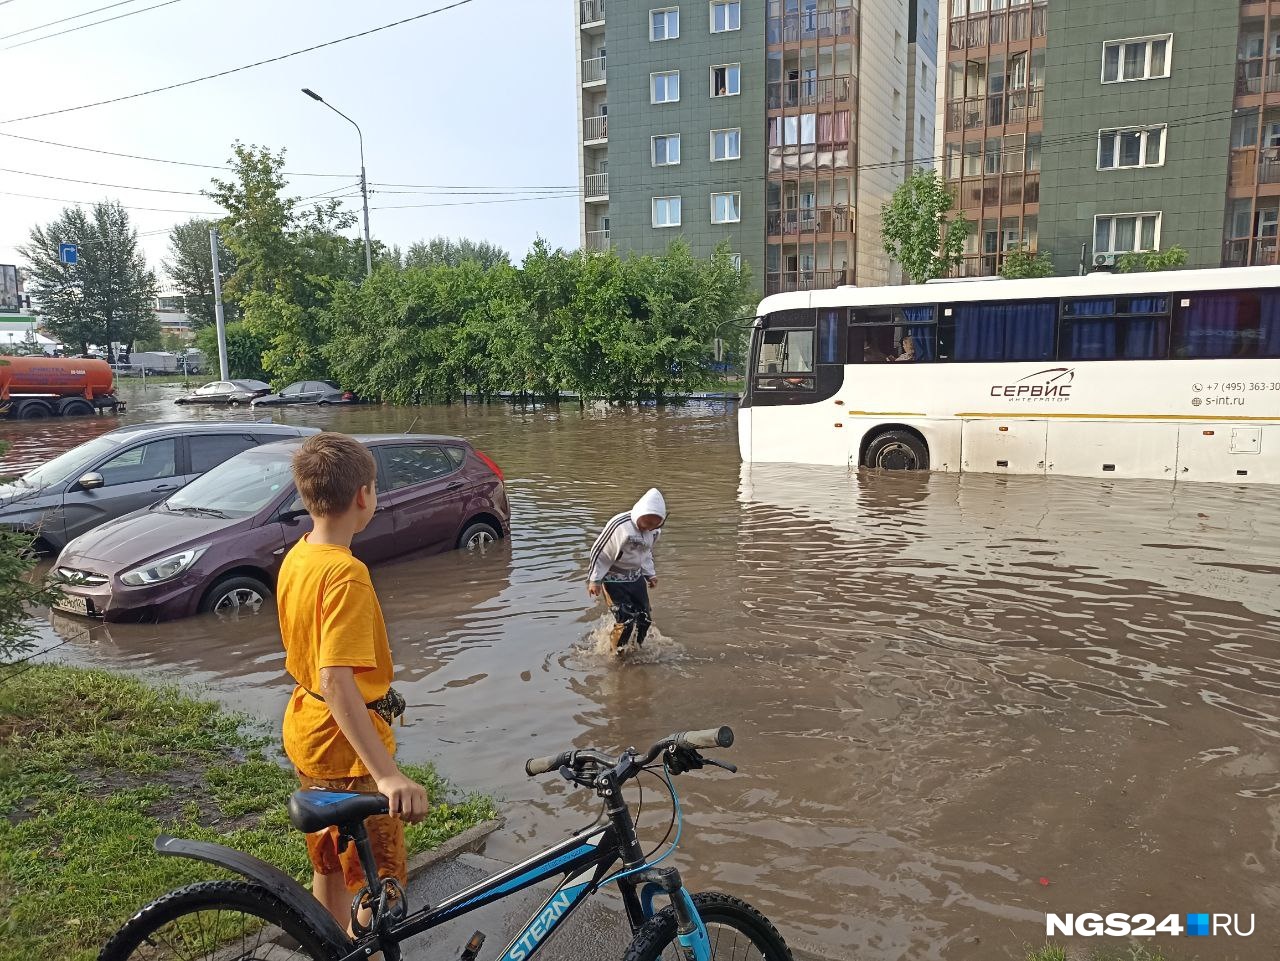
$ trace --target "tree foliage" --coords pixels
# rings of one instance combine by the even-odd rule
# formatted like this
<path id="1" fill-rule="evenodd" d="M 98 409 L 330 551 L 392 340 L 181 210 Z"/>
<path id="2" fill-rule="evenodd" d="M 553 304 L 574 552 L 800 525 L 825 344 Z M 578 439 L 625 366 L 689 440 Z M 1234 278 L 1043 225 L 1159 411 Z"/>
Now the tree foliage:
<path id="1" fill-rule="evenodd" d="M 883 242 L 886 253 L 901 265 L 905 274 L 913 283 L 922 283 L 942 276 L 961 263 L 965 239 L 973 226 L 962 216 L 949 216 L 955 205 L 954 198 L 938 172 L 917 168 L 895 192 L 889 203 L 883 206 Z"/>
<path id="2" fill-rule="evenodd" d="M 330 375 L 357 394 L 397 402 L 448 401 L 463 395 L 489 397 L 504 391 L 554 397 L 563 391 L 612 400 L 661 399 L 675 392 L 704 389 L 718 382 L 711 363 L 711 344 L 754 303 L 749 279 L 733 265 L 726 245 L 709 261 L 696 260 L 683 242 L 675 242 L 664 256 L 628 257 L 553 251 L 540 240 L 519 268 L 500 265 L 487 271 L 474 261 L 432 268 L 380 269 L 364 285 L 340 284 L 327 315 L 332 338 L 322 351 Z"/>
<path id="3" fill-rule="evenodd" d="M 1115 270 L 1120 273 L 1146 272 L 1178 269 L 1184 267 L 1188 261 L 1189 255 L 1185 248 L 1179 245 L 1174 245 L 1163 251 L 1133 252 L 1126 253 L 1117 258 Z"/>
<path id="4" fill-rule="evenodd" d="M 463 237 L 456 241 L 439 235 L 429 241 L 413 243 L 404 256 L 404 267 L 429 268 L 442 266 L 457 267 L 467 262 L 473 262 L 483 270 L 490 270 L 500 266 L 510 266 L 510 257 L 507 251 L 486 241 L 476 242 Z"/>
<path id="5" fill-rule="evenodd" d="M 999 273 L 1003 279 L 1029 279 L 1051 277 L 1056 273 L 1051 254 L 1046 251 L 1033 253 L 1024 247 L 1005 254 Z"/>
<path id="6" fill-rule="evenodd" d="M 155 274 L 148 268 L 138 245 L 138 237 L 123 206 L 114 202 L 101 202 L 86 210 L 80 207 L 66 208 L 51 224 L 32 228 L 29 245 L 19 248 L 29 265 L 29 290 L 39 304 L 44 327 L 52 337 L 87 352 L 90 343 L 107 347 L 109 359 L 114 359 L 113 342 L 131 345 L 136 339 L 157 337 L 160 329 L 153 310 L 158 288 Z M 59 244 L 75 242 L 80 250 L 77 265 L 65 265 L 59 259 Z"/>
<path id="7" fill-rule="evenodd" d="M 229 375 L 233 378 L 268 380 L 270 375 L 263 368 L 263 357 L 270 344 L 266 339 L 250 330 L 244 322 L 234 322 L 226 325 L 226 335 Z M 216 327 L 205 327 L 196 335 L 196 345 L 204 354 L 211 374 L 218 374 L 218 351 Z"/>
<path id="8" fill-rule="evenodd" d="M 193 219 L 171 228 L 169 239 L 169 253 L 162 265 L 174 288 L 185 297 L 187 311 L 196 330 L 216 322 L 212 260 L 209 230 L 217 225 L 212 220 Z M 219 267 L 224 278 L 235 272 L 236 266 L 235 257 L 220 236 L 219 251 Z M 235 303 L 224 303 L 224 316 L 228 322 L 235 320 Z"/>
<path id="9" fill-rule="evenodd" d="M 56 593 L 45 586 L 43 578 L 32 575 L 36 560 L 31 551 L 33 540 L 32 535 L 0 528 L 0 667 L 32 651 L 33 622 L 29 619 L 30 607 L 36 605 L 48 605 L 55 599 Z M 0 443 L 0 455 L 8 448 L 6 444 Z"/>

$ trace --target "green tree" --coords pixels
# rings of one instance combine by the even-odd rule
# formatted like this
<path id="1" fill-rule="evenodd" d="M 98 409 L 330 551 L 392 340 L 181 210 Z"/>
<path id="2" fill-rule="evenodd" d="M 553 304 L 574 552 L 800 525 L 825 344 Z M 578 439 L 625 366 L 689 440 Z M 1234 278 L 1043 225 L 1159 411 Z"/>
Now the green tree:
<path id="1" fill-rule="evenodd" d="M 920 283 L 943 276 L 961 263 L 965 239 L 973 227 L 962 215 L 949 216 L 955 205 L 955 199 L 938 172 L 917 168 L 895 192 L 890 202 L 882 206 L 883 222 L 882 230 L 884 249 L 891 258 L 899 263 L 912 282 Z"/>
<path id="2" fill-rule="evenodd" d="M 236 141 L 230 161 L 235 178 L 227 180 L 214 179 L 211 188 L 204 193 L 228 212 L 218 224 L 222 240 L 235 258 L 235 269 L 229 273 L 223 293 L 234 302 L 241 303 L 253 290 L 272 294 L 291 286 L 294 270 L 294 254 L 287 234 L 294 224 L 296 200 L 283 195 L 286 184 L 283 174 L 284 152 L 272 153 L 268 148 L 244 145 Z"/>
<path id="3" fill-rule="evenodd" d="M 425 242 L 416 242 L 409 247 L 403 262 L 406 267 L 426 268 L 440 266 L 456 267 L 466 262 L 475 262 L 483 271 L 510 264 L 510 257 L 507 251 L 486 241 L 476 242 L 463 237 L 455 241 L 442 235 Z"/>
<path id="4" fill-rule="evenodd" d="M 1032 252 L 1023 247 L 1005 254 L 999 273 L 1003 279 L 1029 279 L 1051 277 L 1056 273 L 1051 254 L 1046 251 Z"/>
<path id="5" fill-rule="evenodd" d="M 1179 269 L 1185 266 L 1189 258 L 1188 252 L 1181 245 L 1174 245 L 1163 251 L 1133 252 L 1126 253 L 1117 258 L 1115 270 L 1120 273 L 1145 272 Z"/>
<path id="6" fill-rule="evenodd" d="M 174 288 L 185 297 L 187 311 L 196 330 L 216 322 L 215 298 L 209 230 L 216 225 L 213 220 L 193 219 L 171 229 L 169 237 L 169 253 L 162 265 Z M 225 279 L 237 269 L 235 257 L 220 236 L 219 251 L 220 270 Z M 235 303 L 224 303 L 224 315 L 228 323 L 235 320 Z"/>
<path id="7" fill-rule="evenodd" d="M 114 342 L 131 346 L 137 339 L 158 337 L 159 327 L 153 310 L 158 288 L 155 274 L 148 269 L 126 210 L 116 202 L 94 204 L 87 214 L 83 207 L 66 208 L 58 218 L 46 226 L 32 228 L 29 245 L 18 248 L 29 264 L 29 290 L 39 304 L 44 327 L 53 337 L 66 344 L 77 345 L 84 353 L 92 343 L 106 347 L 109 360 L 114 360 Z M 67 241 L 79 245 L 78 263 L 73 266 L 60 263 L 59 245 Z"/>
<path id="8" fill-rule="evenodd" d="M 229 373 L 231 377 L 268 380 L 269 376 L 264 369 L 263 355 L 268 346 L 268 342 L 242 322 L 226 324 L 226 336 Z M 196 346 L 204 355 L 208 364 L 207 371 L 214 375 L 218 373 L 218 351 L 216 327 L 206 327 L 197 334 Z"/>

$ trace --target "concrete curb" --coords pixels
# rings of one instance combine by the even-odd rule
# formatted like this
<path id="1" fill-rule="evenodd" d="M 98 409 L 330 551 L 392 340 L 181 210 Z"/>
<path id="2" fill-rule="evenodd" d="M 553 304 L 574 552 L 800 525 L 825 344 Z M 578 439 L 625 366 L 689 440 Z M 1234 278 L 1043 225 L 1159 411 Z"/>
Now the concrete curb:
<path id="1" fill-rule="evenodd" d="M 499 818 L 482 822 L 447 840 L 436 848 L 422 852 L 410 858 L 407 867 L 408 880 L 412 881 L 438 863 L 452 859 L 464 853 L 474 853 L 480 850 L 490 835 L 505 825 L 505 819 Z"/>

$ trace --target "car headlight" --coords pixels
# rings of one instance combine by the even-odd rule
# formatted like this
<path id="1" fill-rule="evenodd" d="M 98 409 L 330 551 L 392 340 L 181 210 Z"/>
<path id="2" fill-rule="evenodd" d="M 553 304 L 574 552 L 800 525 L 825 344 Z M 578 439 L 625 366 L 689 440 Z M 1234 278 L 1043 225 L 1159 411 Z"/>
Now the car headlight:
<path id="1" fill-rule="evenodd" d="M 208 547 L 199 547 L 185 550 L 154 561 L 144 566 L 131 569 L 120 576 L 122 583 L 131 586 L 143 586 L 167 581 L 183 573 L 195 563 L 206 551 Z"/>

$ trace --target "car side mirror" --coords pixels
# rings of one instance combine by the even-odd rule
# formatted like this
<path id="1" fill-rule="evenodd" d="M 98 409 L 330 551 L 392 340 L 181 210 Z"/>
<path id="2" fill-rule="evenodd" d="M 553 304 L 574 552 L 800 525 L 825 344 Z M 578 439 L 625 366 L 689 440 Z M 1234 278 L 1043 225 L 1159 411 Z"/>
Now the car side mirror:
<path id="1" fill-rule="evenodd" d="M 297 509 L 282 512 L 279 516 L 278 520 L 282 523 L 293 524 L 302 518 L 308 516 L 308 512 L 304 509 Z"/>
<path id="2" fill-rule="evenodd" d="M 78 479 L 77 486 L 83 490 L 92 490 L 101 488 L 105 486 L 105 479 L 100 473 L 94 472 L 90 472 L 85 474 Z"/>

